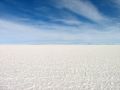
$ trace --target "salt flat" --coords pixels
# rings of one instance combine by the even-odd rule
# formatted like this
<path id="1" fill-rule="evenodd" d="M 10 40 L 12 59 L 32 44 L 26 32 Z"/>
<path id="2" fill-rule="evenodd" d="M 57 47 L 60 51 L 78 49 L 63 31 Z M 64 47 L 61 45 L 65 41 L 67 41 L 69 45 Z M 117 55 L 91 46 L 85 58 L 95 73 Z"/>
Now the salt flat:
<path id="1" fill-rule="evenodd" d="M 0 90 L 120 90 L 120 46 L 118 45 L 1 45 L 0 48 Z"/>

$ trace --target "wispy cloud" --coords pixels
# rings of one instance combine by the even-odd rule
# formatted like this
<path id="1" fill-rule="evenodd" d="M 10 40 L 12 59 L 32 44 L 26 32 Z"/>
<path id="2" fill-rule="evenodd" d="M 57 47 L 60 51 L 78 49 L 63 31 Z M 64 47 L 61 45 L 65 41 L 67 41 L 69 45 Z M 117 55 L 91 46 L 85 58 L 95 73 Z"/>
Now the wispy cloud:
<path id="1" fill-rule="evenodd" d="M 70 10 L 75 13 L 79 15 L 81 15 L 86 18 L 96 22 L 100 22 L 106 20 L 105 16 L 96 8 L 94 4 L 91 4 L 93 3 L 87 0 L 60 0 L 59 2 L 56 1 L 58 5 L 59 3 L 59 6 L 57 7 L 65 8 Z"/>
<path id="2" fill-rule="evenodd" d="M 111 43 L 113 44 L 120 43 L 120 26 L 119 17 L 115 17 L 120 15 L 118 14 L 105 11 L 108 9 L 107 6 L 104 6 L 105 10 L 103 10 L 104 9 L 98 6 L 101 6 L 92 2 L 95 0 L 60 0 L 58 3 L 58 0 L 48 0 L 50 1 L 45 0 L 42 4 L 42 0 L 35 0 L 39 2 L 34 3 L 31 7 L 32 2 L 29 3 L 29 4 L 23 1 L 17 1 L 13 3 L 8 0 L 9 2 L 5 3 L 5 2 L 2 3 L 0 7 L 1 12 L 0 21 L 0 43 L 21 43 L 29 44 L 27 43 L 34 44 L 48 43 L 57 44 L 55 43 L 62 44 L 72 44 L 79 43 L 79 44 L 83 43 L 88 44 L 86 43 L 98 44 L 96 43 L 103 44 L 107 44 Z M 115 3 L 113 4 L 118 7 L 119 7 L 120 0 L 110 0 Z M 109 14 L 112 16 L 111 18 L 106 15 L 101 14 L 103 13 L 98 9 L 102 10 L 104 14 Z M 114 6 L 112 9 L 112 6 L 110 11 L 114 10 Z M 55 3 L 57 4 L 53 4 L 53 2 Z M 109 1 L 109 5 L 111 5 Z M 97 23 L 92 23 L 95 22 Z"/>
<path id="3" fill-rule="evenodd" d="M 120 43 L 120 37 L 119 25 L 115 26 L 112 26 L 105 28 L 107 30 L 101 31 L 95 27 L 90 24 L 84 24 L 78 27 L 63 26 L 59 25 L 55 25 L 51 26 L 47 24 L 45 24 L 41 26 L 37 27 L 38 26 L 33 26 L 19 23 L 19 22 L 10 21 L 6 20 L 0 20 L 0 44 L 1 42 L 2 44 L 4 39 L 4 43 L 17 43 L 17 42 L 22 43 L 26 43 L 26 44 L 30 43 L 35 44 L 35 40 L 38 44 L 42 43 L 46 43 L 46 42 L 54 44 L 57 43 L 72 43 L 76 42 L 80 44 L 83 43 L 90 43 L 94 44 L 99 43 L 112 43 L 114 40 L 114 45 L 116 40 L 117 43 Z"/>

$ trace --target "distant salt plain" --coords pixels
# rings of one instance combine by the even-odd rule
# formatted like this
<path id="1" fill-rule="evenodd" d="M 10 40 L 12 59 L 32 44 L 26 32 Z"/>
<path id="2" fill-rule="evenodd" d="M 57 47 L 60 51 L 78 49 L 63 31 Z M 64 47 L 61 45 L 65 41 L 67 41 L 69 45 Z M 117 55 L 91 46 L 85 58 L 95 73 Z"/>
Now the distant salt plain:
<path id="1" fill-rule="evenodd" d="M 0 90 L 120 90 L 120 46 L 118 45 L 0 45 Z"/>

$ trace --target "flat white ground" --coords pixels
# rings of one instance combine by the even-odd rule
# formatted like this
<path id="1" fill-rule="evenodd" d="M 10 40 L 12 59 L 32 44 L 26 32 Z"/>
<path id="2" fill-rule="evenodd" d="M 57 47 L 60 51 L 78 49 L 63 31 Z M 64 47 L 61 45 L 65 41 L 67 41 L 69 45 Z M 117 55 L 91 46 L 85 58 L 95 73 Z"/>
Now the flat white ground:
<path id="1" fill-rule="evenodd" d="M 120 90 L 120 46 L 114 45 L 84 45 L 16 45 L 18 46 L 12 45 L 1 45 L 0 48 L 0 90 Z"/>

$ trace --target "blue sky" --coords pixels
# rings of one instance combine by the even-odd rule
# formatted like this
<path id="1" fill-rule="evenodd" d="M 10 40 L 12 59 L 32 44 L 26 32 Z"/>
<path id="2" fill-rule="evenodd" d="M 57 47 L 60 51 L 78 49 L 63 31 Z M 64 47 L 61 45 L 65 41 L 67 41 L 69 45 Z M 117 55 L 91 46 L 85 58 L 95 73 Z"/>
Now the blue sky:
<path id="1" fill-rule="evenodd" d="M 0 0 L 0 44 L 120 44 L 120 0 Z"/>

